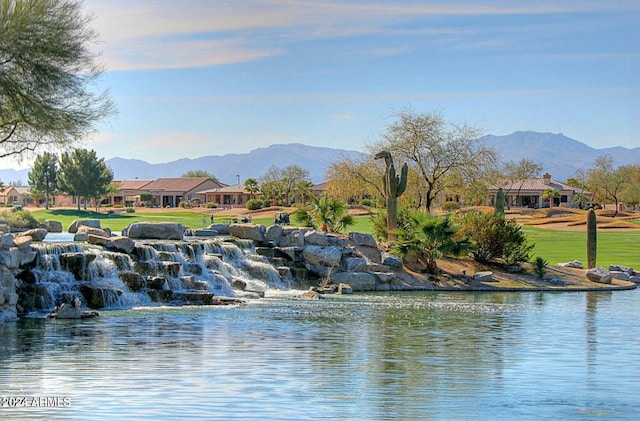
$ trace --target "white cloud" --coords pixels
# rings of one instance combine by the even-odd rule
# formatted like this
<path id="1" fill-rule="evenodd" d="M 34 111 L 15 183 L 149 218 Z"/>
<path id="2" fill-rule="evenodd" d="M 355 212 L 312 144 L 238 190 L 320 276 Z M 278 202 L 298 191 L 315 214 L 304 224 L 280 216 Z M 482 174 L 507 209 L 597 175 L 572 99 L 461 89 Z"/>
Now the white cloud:
<path id="1" fill-rule="evenodd" d="M 334 114 L 331 115 L 331 118 L 335 120 L 342 121 L 355 121 L 357 120 L 353 112 L 349 111 L 345 111 L 345 112 Z"/>
<path id="2" fill-rule="evenodd" d="M 201 0 L 162 1 L 108 0 L 86 0 L 86 11 L 94 16 L 93 27 L 98 31 L 104 60 L 109 70 L 121 70 L 210 66 L 263 59 L 286 51 L 288 43 L 296 43 L 311 39 L 343 37 L 368 34 L 383 35 L 401 34 L 405 31 L 417 31 L 422 34 L 455 34 L 458 30 L 448 27 L 432 28 L 425 24 L 415 27 L 416 19 L 420 17 L 573 13 L 584 11 L 593 11 L 624 7 L 639 9 L 634 3 L 610 4 L 606 2 L 585 1 L 501 2 L 399 2 L 389 1 L 365 2 L 262 0 L 249 0 L 238 2 L 228 2 Z M 408 22 L 414 23 L 409 29 L 401 26 Z"/>

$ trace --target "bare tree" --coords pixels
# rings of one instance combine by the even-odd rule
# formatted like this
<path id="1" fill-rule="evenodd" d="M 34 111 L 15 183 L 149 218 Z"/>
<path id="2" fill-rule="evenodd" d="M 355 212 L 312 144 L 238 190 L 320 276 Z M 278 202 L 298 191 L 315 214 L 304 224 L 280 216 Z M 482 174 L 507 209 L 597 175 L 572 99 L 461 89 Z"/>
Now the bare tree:
<path id="1" fill-rule="evenodd" d="M 436 198 L 446 187 L 445 178 L 456 174 L 458 179 L 468 184 L 477 179 L 483 177 L 485 172 L 495 166 L 497 161 L 497 153 L 483 143 L 479 138 L 479 130 L 466 124 L 457 125 L 446 121 L 441 113 L 435 111 L 423 114 L 418 114 L 410 110 L 405 110 L 396 115 L 396 121 L 389 125 L 381 140 L 373 146 L 372 150 L 389 150 L 399 163 L 406 159 L 415 168 L 425 185 L 424 205 L 429 212 Z"/>
<path id="2" fill-rule="evenodd" d="M 532 178 L 539 176 L 542 169 L 541 165 L 525 158 L 523 158 L 517 163 L 510 161 L 506 162 L 503 166 L 503 173 L 507 184 L 505 190 L 505 196 L 508 196 L 512 189 L 517 189 L 515 199 L 516 203 L 526 180 Z M 508 210 L 514 203 L 506 202 L 507 208 Z"/>

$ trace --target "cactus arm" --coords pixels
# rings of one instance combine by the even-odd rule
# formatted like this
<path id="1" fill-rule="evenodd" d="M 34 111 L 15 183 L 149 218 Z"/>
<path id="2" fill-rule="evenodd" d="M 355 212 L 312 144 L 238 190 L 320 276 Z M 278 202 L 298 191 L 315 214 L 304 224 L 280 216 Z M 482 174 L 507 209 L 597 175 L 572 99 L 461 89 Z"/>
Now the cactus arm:
<path id="1" fill-rule="evenodd" d="M 405 192 L 407 184 L 408 174 L 408 166 L 406 162 L 402 167 L 401 169 L 401 173 L 398 184 L 396 195 L 398 197 L 402 195 Z"/>

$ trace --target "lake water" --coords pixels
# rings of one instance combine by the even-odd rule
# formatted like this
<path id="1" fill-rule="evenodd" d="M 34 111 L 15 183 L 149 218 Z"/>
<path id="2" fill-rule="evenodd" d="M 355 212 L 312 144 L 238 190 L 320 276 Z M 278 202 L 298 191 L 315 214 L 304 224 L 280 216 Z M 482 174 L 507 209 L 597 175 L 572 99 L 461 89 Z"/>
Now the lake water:
<path id="1" fill-rule="evenodd" d="M 439 292 L 356 294 L 306 302 L 286 296 L 266 298 L 240 307 L 165 307 L 102 311 L 100 318 L 83 321 L 26 319 L 0 326 L 0 393 L 5 402 L 0 409 L 0 419 L 114 419 L 369 420 L 617 420 L 640 419 L 640 290 L 590 293 L 449 293 Z M 8 408 L 28 401 L 15 402 L 21 397 L 48 399 L 51 407 Z"/>

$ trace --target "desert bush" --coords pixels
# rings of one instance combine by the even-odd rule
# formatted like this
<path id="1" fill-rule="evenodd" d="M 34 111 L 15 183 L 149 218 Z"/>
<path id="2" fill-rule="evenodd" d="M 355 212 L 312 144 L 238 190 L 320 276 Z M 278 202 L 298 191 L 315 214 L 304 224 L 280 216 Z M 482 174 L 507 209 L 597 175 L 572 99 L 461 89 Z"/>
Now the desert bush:
<path id="1" fill-rule="evenodd" d="M 211 208 L 217 208 L 217 204 L 216 204 L 212 202 L 207 202 L 205 206 L 210 209 Z"/>
<path id="2" fill-rule="evenodd" d="M 262 200 L 258 199 L 249 199 L 246 203 L 245 207 L 249 210 L 258 210 L 264 207 L 264 203 Z"/>
<path id="3" fill-rule="evenodd" d="M 15 211 L 3 211 L 0 215 L 0 219 L 6 222 L 9 226 L 13 228 L 30 229 L 38 227 L 38 222 L 29 211 L 25 210 L 19 210 Z"/>
<path id="4" fill-rule="evenodd" d="M 524 232 L 515 220 L 508 220 L 503 215 L 493 212 L 478 212 L 474 211 L 459 215 L 458 220 L 462 227 L 460 233 L 470 238 L 475 243 L 475 250 L 472 254 L 475 261 L 485 263 L 500 260 L 510 265 L 529 260 L 529 255 L 535 244 L 528 243 Z"/>
<path id="5" fill-rule="evenodd" d="M 442 207 L 442 211 L 445 212 L 452 212 L 460 209 L 460 205 L 458 202 L 452 201 L 448 201 L 443 203 Z"/>
<path id="6" fill-rule="evenodd" d="M 379 241 L 387 241 L 387 222 L 386 217 L 387 215 L 386 210 L 382 210 L 379 212 L 373 212 L 370 217 L 373 227 L 373 234 L 375 238 Z M 402 228 L 407 226 L 409 222 L 410 218 L 410 211 L 406 208 L 399 208 L 397 214 L 397 219 L 398 227 Z"/>
<path id="7" fill-rule="evenodd" d="M 371 199 L 362 199 L 361 201 L 360 199 L 359 205 L 362 206 L 370 207 L 372 206 L 372 202 Z"/>
<path id="8" fill-rule="evenodd" d="M 135 209 L 131 207 L 127 207 L 125 210 L 126 213 L 135 213 Z"/>

